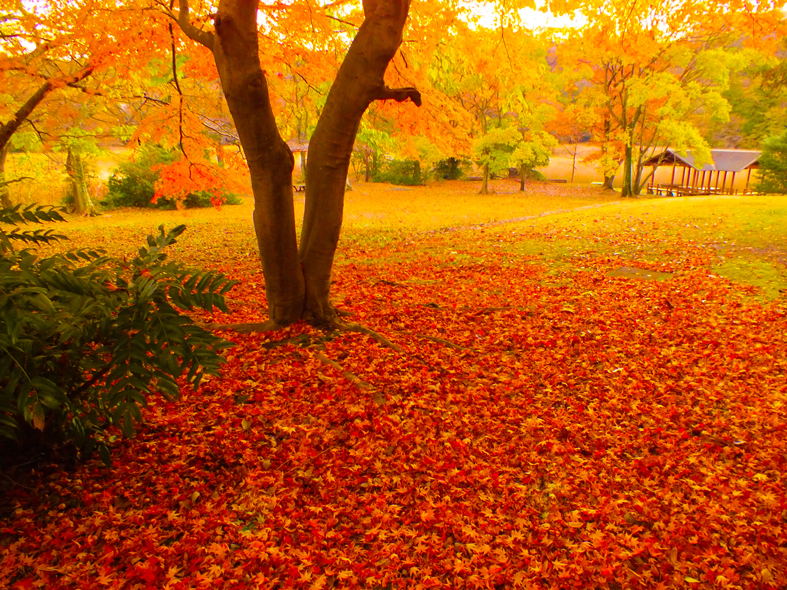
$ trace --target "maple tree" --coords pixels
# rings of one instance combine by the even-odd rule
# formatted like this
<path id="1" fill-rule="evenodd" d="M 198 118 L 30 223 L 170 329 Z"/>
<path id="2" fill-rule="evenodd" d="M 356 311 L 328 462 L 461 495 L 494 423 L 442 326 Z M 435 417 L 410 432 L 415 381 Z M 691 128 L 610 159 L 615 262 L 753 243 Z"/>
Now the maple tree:
<path id="1" fill-rule="evenodd" d="M 731 107 L 731 120 L 729 125 L 712 125 L 710 132 L 719 145 L 755 149 L 759 147 L 764 138 L 781 133 L 785 116 L 785 94 L 787 94 L 787 63 L 784 58 L 785 37 L 781 43 L 782 49 L 775 53 L 760 51 L 753 53 L 751 63 L 737 76 L 730 80 L 730 89 L 724 94 Z"/>
<path id="2" fill-rule="evenodd" d="M 762 145 L 763 152 L 760 158 L 760 174 L 758 188 L 761 191 L 769 193 L 779 193 L 783 194 L 787 193 L 787 129 L 780 134 L 766 138 Z"/>
<path id="3" fill-rule="evenodd" d="M 267 81 L 260 65 L 257 15 L 259 2 L 221 0 L 213 19 L 214 31 L 202 30 L 191 21 L 189 2 L 180 0 L 178 13 L 173 15 L 186 35 L 212 51 L 223 90 L 248 163 L 255 200 L 254 223 L 264 272 L 271 327 L 286 325 L 304 317 L 316 323 L 331 324 L 337 321 L 336 312 L 329 300 L 331 269 L 341 227 L 344 193 L 355 134 L 362 117 L 371 101 L 388 99 L 420 101 L 420 94 L 413 88 L 389 88 L 384 81 L 385 70 L 400 44 L 410 5 L 408 1 L 372 0 L 363 3 L 364 18 L 340 67 L 310 141 L 306 173 L 306 206 L 299 248 L 296 239 L 292 189 L 293 156 L 280 134 L 272 110 Z"/>
<path id="4" fill-rule="evenodd" d="M 80 106 L 94 96 L 96 85 L 91 86 L 88 81 L 101 75 L 112 77 L 111 70 L 124 66 L 132 69 L 144 58 L 143 44 L 136 43 L 144 31 L 151 28 L 152 13 L 143 10 L 138 12 L 130 10 L 140 6 L 132 3 L 118 11 L 116 3 L 109 8 L 90 1 L 70 1 L 50 0 L 32 5 L 18 1 L 4 8 L 1 34 L 0 77 L 4 88 L 0 116 L 0 163 L 4 163 L 10 140 L 21 131 L 26 131 L 51 146 L 57 135 L 75 132 L 64 128 L 75 127 Z M 50 108 L 48 115 L 36 121 L 30 117 L 44 107 Z M 6 193 L 3 199 L 5 207 L 11 204 Z M 59 102 L 52 102 L 52 97 L 59 97 Z"/>
<path id="5" fill-rule="evenodd" d="M 429 75 L 432 86 L 465 110 L 470 121 L 475 161 L 482 169 L 481 194 L 487 194 L 490 176 L 512 166 L 520 168 L 523 189 L 525 173 L 536 166 L 545 166 L 548 162 L 551 149 L 557 143 L 544 127 L 553 109 L 547 104 L 553 91 L 545 73 L 545 53 L 540 42 L 524 30 L 508 27 L 492 30 L 464 25 L 453 43 L 438 47 L 433 55 Z"/>

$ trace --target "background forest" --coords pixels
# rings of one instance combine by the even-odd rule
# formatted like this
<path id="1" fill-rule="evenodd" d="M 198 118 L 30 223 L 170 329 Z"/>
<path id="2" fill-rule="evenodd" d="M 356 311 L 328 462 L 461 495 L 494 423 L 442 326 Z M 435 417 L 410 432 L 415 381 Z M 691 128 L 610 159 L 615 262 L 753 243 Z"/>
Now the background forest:
<path id="1" fill-rule="evenodd" d="M 361 121 L 352 158 L 352 178 L 414 184 L 437 179 L 467 177 L 487 178 L 497 175 L 539 178 L 539 170 L 560 180 L 614 183 L 626 195 L 639 193 L 649 177 L 641 163 L 661 149 L 692 150 L 700 162 L 709 160 L 708 148 L 760 148 L 767 139 L 782 135 L 787 119 L 787 76 L 783 13 L 772 3 L 735 2 L 722 12 L 711 2 L 684 0 L 654 4 L 640 0 L 612 4 L 593 0 L 549 4 L 537 12 L 529 2 L 471 5 L 443 2 L 414 5 L 401 46 L 387 70 L 386 81 L 392 85 L 419 88 L 424 106 L 390 101 L 373 102 Z M 0 166 L 3 180 L 0 195 L 4 204 L 77 200 L 81 211 L 105 199 L 108 205 L 137 204 L 120 185 L 129 176 L 128 159 L 152 170 L 132 183 L 145 185 L 143 201 L 152 194 L 209 205 L 211 197 L 249 193 L 245 163 L 209 51 L 184 37 L 167 2 L 136 0 L 104 7 L 96 2 L 11 3 L 2 14 Z M 308 143 L 342 59 L 361 20 L 360 6 L 343 1 L 319 8 L 297 3 L 259 5 L 261 56 L 278 128 L 295 152 L 297 182 Z M 190 7 L 199 28 L 210 27 L 210 3 Z"/>

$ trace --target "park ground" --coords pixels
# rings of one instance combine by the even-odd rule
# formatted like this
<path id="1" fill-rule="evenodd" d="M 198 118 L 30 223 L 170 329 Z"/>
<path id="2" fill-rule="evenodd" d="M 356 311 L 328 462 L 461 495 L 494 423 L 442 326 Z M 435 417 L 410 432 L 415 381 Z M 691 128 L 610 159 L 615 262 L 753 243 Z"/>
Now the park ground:
<path id="1" fill-rule="evenodd" d="M 533 184 L 522 195 L 513 183 L 496 180 L 494 195 L 476 195 L 473 183 L 455 182 L 412 188 L 359 184 L 347 196 L 346 222 L 334 273 L 333 300 L 357 322 L 386 337 L 389 346 L 358 332 L 323 333 L 301 323 L 270 334 L 221 333 L 234 342 L 222 373 L 172 404 L 153 396 L 136 438 L 115 443 L 111 471 L 95 460 L 74 464 L 38 461 L 4 470 L 0 483 L 0 586 L 11 588 L 227 588 L 322 588 L 743 589 L 787 587 L 787 437 L 787 198 L 764 196 L 618 200 L 615 194 L 571 185 Z M 256 322 L 265 319 L 263 282 L 246 204 L 217 210 L 158 212 L 121 211 L 60 226 L 75 247 L 102 245 L 115 255 L 129 255 L 158 224 L 189 226 L 171 256 L 195 265 L 220 270 L 241 282 L 228 294 L 230 313 L 196 317 L 212 323 Z"/>

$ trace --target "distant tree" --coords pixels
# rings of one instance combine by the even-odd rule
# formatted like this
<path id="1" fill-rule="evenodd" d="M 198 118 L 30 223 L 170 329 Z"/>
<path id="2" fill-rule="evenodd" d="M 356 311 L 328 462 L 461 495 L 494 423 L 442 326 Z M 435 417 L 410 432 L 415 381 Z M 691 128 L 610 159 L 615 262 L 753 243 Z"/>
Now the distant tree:
<path id="1" fill-rule="evenodd" d="M 763 152 L 759 160 L 760 164 L 760 180 L 758 184 L 758 190 L 767 193 L 779 193 L 783 194 L 787 193 L 787 127 L 781 134 L 769 137 L 764 142 L 762 146 Z"/>
<path id="2" fill-rule="evenodd" d="M 714 142 L 725 147 L 757 148 L 767 137 L 779 134 L 787 118 L 787 60 L 784 55 L 787 50 L 787 36 L 782 39 L 780 51 L 774 54 L 763 51 L 750 51 L 751 59 L 748 67 L 730 80 L 730 87 L 723 95 L 731 106 L 730 123 L 712 125 L 709 131 Z"/>

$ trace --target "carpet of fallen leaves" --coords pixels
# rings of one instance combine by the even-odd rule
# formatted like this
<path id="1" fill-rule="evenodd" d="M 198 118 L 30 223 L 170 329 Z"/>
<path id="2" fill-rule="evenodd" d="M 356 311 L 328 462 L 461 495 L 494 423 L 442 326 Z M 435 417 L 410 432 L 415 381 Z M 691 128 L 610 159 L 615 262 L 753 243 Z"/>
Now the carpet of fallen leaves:
<path id="1" fill-rule="evenodd" d="M 302 324 L 271 334 L 223 334 L 236 343 L 222 374 L 172 404 L 153 397 L 137 438 L 117 443 L 112 472 L 93 461 L 67 469 L 52 466 L 29 475 L 24 487 L 5 484 L 0 525 L 0 586 L 12 588 L 266 589 L 525 588 L 533 589 L 780 588 L 787 586 L 787 421 L 787 312 L 784 299 L 764 302 L 751 297 L 753 291 L 711 273 L 714 252 L 657 224 L 633 229 L 626 224 L 598 223 L 589 242 L 572 242 L 575 226 L 539 221 L 418 234 L 374 248 L 362 240 L 346 244 L 335 273 L 334 299 L 361 324 L 386 336 L 396 348 L 385 347 L 361 332 L 322 333 Z M 242 322 L 264 320 L 261 273 L 250 257 L 233 259 L 231 246 L 223 270 L 244 281 L 231 292 L 231 313 L 209 321 Z M 608 276 L 623 265 L 673 274 L 662 282 Z M 548 256 L 549 247 L 580 243 L 561 257 Z M 648 251 L 648 261 L 619 253 Z"/>

